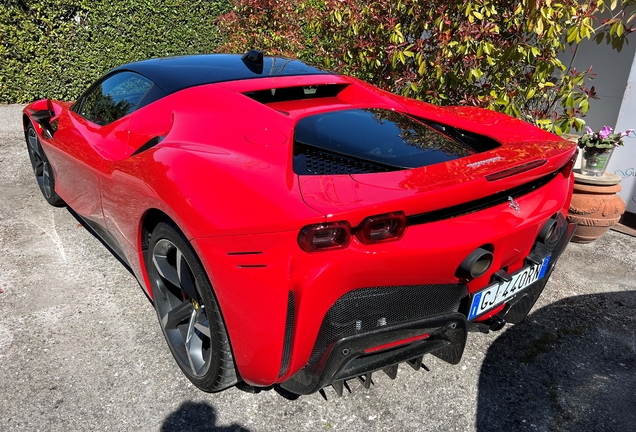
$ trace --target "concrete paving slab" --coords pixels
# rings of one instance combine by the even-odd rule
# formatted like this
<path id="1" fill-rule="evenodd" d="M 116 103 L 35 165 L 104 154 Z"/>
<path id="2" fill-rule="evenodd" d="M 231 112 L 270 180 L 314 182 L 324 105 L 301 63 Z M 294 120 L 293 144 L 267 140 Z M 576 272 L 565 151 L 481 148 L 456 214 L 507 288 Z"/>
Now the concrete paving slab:
<path id="1" fill-rule="evenodd" d="M 501 431 L 596 431 L 633 430 L 636 417 L 636 238 L 612 231 L 592 245 L 569 245 L 542 296 L 526 322 L 489 334 L 471 334 L 461 364 L 452 367 L 428 355 L 424 362 L 431 372 L 417 371 L 402 365 L 394 382 L 383 374 L 374 374 L 374 385 L 367 391 L 359 382 L 351 382 L 352 392 L 339 399 L 331 388 L 326 392 L 328 401 L 318 394 L 288 400 L 271 388 L 252 395 L 236 388 L 210 395 L 197 390 L 182 376 L 163 340 L 152 306 L 134 277 L 64 208 L 51 208 L 41 196 L 30 168 L 21 125 L 21 106 L 0 106 L 0 252 L 0 431 L 172 431 L 205 430 L 234 431 L 310 430 L 385 431 Z"/>

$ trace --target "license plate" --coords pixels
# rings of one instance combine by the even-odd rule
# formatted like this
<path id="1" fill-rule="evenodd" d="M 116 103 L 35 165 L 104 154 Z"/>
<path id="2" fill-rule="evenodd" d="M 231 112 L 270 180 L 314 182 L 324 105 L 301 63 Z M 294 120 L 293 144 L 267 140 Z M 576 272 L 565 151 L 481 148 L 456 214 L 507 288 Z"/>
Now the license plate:
<path id="1" fill-rule="evenodd" d="M 472 299 L 468 320 L 471 320 L 480 315 L 487 312 L 507 300 L 513 297 L 533 283 L 542 278 L 546 273 L 550 259 L 548 255 L 541 263 L 528 266 L 515 273 L 509 282 L 498 282 L 475 294 Z"/>

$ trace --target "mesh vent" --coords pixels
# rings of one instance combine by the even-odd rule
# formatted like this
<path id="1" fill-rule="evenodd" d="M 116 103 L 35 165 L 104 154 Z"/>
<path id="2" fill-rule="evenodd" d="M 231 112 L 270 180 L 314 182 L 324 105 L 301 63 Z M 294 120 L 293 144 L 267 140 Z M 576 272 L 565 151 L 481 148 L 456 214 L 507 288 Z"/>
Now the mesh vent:
<path id="1" fill-rule="evenodd" d="M 288 369 L 291 355 L 292 341 L 293 333 L 294 311 L 294 297 L 293 293 L 289 290 L 288 297 L 288 308 L 286 320 L 285 332 L 284 339 L 283 352 L 281 366 L 279 373 L 279 377 L 283 375 Z"/>
<path id="2" fill-rule="evenodd" d="M 342 338 L 366 332 L 377 329 L 441 314 L 458 311 L 461 299 L 467 295 L 467 288 L 463 285 L 416 285 L 412 286 L 403 286 L 364 288 L 349 292 L 336 301 L 326 314 L 323 320 L 309 363 L 314 364 L 318 363 L 329 345 Z"/>
<path id="3" fill-rule="evenodd" d="M 296 174 L 313 175 L 357 174 L 384 172 L 396 170 L 397 168 L 388 167 L 353 158 L 348 157 L 319 149 L 303 145 L 295 144 L 294 149 L 294 170 Z"/>

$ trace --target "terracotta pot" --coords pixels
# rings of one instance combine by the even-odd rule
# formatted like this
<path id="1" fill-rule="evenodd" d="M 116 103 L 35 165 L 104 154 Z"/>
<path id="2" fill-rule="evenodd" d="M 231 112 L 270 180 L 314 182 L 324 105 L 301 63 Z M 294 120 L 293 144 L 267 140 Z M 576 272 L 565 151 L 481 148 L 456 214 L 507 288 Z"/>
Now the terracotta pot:
<path id="1" fill-rule="evenodd" d="M 610 227 L 617 223 L 625 210 L 625 205 L 623 201 L 617 194 L 621 189 L 620 185 L 595 185 L 574 183 L 574 191 L 567 218 L 569 222 L 578 224 L 575 234 L 571 241 L 578 243 L 589 243 L 597 239 L 610 229 Z"/>

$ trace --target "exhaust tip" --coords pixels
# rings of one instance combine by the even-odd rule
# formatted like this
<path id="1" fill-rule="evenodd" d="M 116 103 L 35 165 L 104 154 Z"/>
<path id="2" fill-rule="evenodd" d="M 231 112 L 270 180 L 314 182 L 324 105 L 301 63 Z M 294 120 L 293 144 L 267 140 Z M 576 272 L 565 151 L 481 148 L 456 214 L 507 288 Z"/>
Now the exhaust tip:
<path id="1" fill-rule="evenodd" d="M 537 240 L 545 244 L 550 243 L 555 232 L 557 226 L 557 222 L 554 218 L 550 218 L 544 225 L 541 229 L 538 235 Z"/>
<path id="2" fill-rule="evenodd" d="M 469 254 L 460 265 L 457 271 L 457 275 L 460 277 L 465 277 L 476 278 L 486 273 L 492 264 L 493 260 L 493 254 L 489 251 L 483 248 L 478 248 Z"/>

